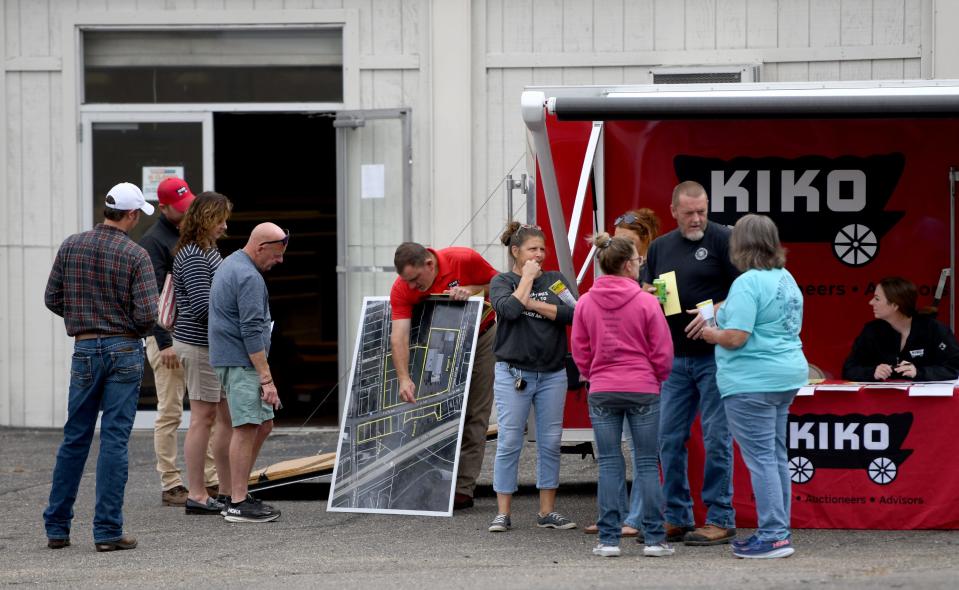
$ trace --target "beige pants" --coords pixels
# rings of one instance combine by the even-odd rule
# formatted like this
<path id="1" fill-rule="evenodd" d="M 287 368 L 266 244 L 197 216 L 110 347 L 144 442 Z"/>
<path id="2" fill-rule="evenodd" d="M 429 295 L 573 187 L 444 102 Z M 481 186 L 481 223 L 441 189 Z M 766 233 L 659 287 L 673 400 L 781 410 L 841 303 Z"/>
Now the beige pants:
<path id="1" fill-rule="evenodd" d="M 494 324 L 488 331 L 478 337 L 473 366 L 461 446 L 456 486 L 456 493 L 473 496 L 477 478 L 481 470 L 485 452 L 487 431 L 494 398 L 493 390 L 495 358 L 493 352 L 493 346 L 495 341 L 496 325 Z"/>
<path id="2" fill-rule="evenodd" d="M 176 463 L 178 451 L 178 436 L 177 431 L 181 423 L 183 411 L 183 399 L 185 392 L 185 380 L 182 367 L 177 369 L 168 369 L 160 363 L 160 353 L 155 338 L 151 336 L 146 339 L 147 357 L 154 374 L 157 397 L 157 413 L 154 432 L 154 443 L 157 460 L 157 471 L 161 474 L 161 490 L 167 490 L 183 484 L 181 472 Z M 208 449 L 205 464 L 205 481 L 207 486 L 215 485 L 218 481 L 211 451 Z"/>

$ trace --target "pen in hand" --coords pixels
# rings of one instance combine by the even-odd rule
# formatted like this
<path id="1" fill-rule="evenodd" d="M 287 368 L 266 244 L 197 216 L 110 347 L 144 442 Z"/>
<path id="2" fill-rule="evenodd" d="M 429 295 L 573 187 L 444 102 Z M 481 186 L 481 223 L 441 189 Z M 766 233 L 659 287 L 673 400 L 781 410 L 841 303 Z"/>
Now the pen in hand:
<path id="1" fill-rule="evenodd" d="M 894 369 L 895 372 L 903 376 L 910 378 L 915 378 L 917 374 L 917 370 L 915 366 L 911 361 L 903 360 L 898 363 Z"/>

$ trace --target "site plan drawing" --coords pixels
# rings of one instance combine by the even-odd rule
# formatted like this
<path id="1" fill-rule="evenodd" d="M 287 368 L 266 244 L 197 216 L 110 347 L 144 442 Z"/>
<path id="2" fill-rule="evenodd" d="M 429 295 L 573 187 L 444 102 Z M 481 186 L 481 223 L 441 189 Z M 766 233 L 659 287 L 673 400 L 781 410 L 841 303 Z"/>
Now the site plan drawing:
<path id="1" fill-rule="evenodd" d="M 458 302 L 445 297 L 432 297 L 414 308 L 410 331 L 410 375 L 416 388 L 416 404 L 405 403 L 399 397 L 399 386 L 392 360 L 390 341 L 391 313 L 388 297 L 365 297 L 361 316 L 328 505 L 328 511 L 365 512 L 422 515 L 451 515 L 463 419 L 483 301 L 479 296 Z"/>

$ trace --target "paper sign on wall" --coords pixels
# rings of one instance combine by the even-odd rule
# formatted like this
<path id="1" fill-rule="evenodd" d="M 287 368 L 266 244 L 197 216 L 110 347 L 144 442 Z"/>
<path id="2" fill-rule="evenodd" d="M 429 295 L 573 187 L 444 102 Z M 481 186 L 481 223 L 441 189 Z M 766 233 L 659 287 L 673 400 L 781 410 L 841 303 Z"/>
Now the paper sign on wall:
<path id="1" fill-rule="evenodd" d="M 157 189 L 159 184 L 166 178 L 175 176 L 184 179 L 184 166 L 142 166 L 142 190 L 145 200 L 154 202 L 158 201 Z"/>
<path id="2" fill-rule="evenodd" d="M 382 164 L 369 164 L 361 166 L 361 199 L 381 199 L 385 198 L 385 166 Z"/>

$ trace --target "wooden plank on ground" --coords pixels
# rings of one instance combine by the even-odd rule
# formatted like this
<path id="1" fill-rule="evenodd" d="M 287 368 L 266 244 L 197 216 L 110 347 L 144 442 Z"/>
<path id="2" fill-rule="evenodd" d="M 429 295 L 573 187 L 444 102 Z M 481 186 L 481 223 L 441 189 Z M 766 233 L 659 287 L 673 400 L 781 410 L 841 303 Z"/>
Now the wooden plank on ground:
<path id="1" fill-rule="evenodd" d="M 314 473 L 318 476 L 332 473 L 336 454 L 331 452 L 300 458 L 283 461 L 251 472 L 249 480 L 250 485 L 273 482 L 292 477 Z"/>

